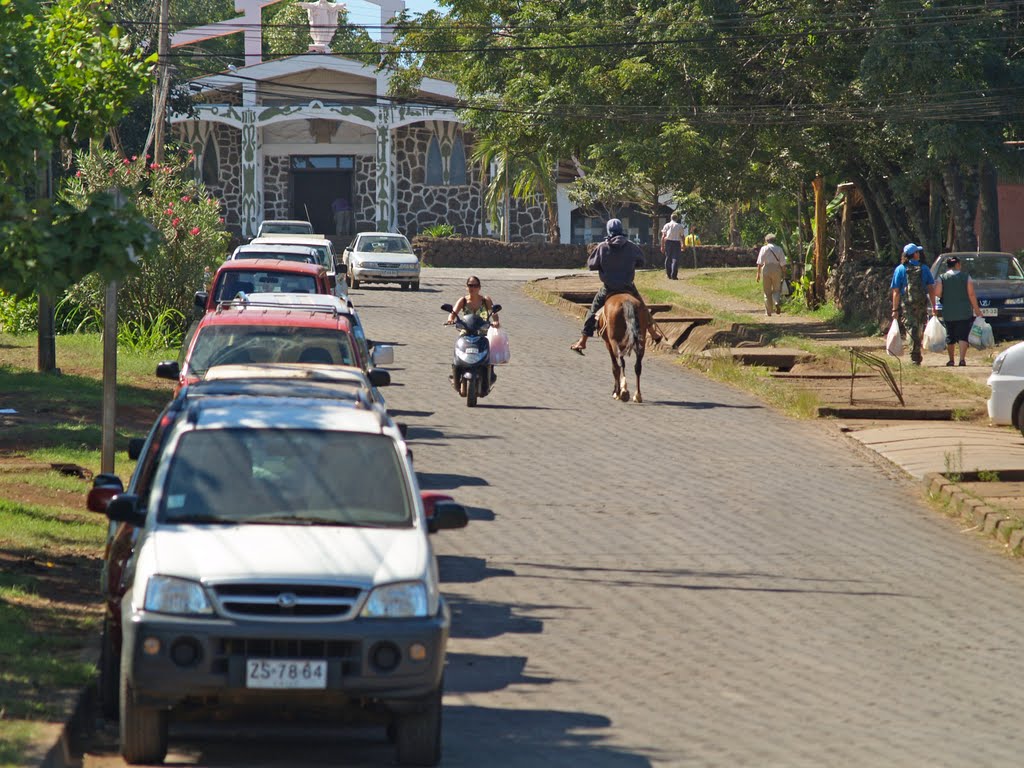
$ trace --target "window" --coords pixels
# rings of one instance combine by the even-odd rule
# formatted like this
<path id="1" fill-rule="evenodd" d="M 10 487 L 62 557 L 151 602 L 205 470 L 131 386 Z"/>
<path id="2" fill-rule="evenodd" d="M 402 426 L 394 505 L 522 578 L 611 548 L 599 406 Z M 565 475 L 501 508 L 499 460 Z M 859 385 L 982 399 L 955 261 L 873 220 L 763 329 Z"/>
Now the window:
<path id="1" fill-rule="evenodd" d="M 450 174 L 449 183 L 452 185 L 463 185 L 468 184 L 464 142 L 461 135 L 457 135 L 452 146 L 452 152 L 450 160 Z"/>
<path id="2" fill-rule="evenodd" d="M 354 169 L 354 158 L 350 156 L 307 155 L 293 155 L 291 158 L 291 166 L 293 170 L 350 170 Z"/>
<path id="3" fill-rule="evenodd" d="M 219 184 L 219 161 L 216 148 L 216 144 L 212 132 L 208 135 L 202 156 L 201 177 L 204 184 L 209 185 L 215 185 Z"/>
<path id="4" fill-rule="evenodd" d="M 436 136 L 432 136 L 429 142 L 426 161 L 426 173 L 425 184 L 431 186 L 440 186 L 444 184 L 443 178 L 442 157 L 438 140 Z"/>

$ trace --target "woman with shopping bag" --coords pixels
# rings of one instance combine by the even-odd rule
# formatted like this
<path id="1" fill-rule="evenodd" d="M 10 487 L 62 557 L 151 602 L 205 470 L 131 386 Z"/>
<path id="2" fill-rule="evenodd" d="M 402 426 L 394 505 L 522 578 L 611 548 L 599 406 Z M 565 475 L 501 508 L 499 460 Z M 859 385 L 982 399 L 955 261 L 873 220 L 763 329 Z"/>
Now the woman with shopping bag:
<path id="1" fill-rule="evenodd" d="M 966 366 L 966 355 L 969 344 L 969 339 L 975 319 L 982 317 L 973 282 L 969 275 L 961 271 L 961 264 L 958 257 L 950 256 L 946 261 L 947 271 L 941 275 L 936 285 L 936 299 L 941 301 L 943 318 L 946 328 L 946 348 L 948 355 L 947 367 L 954 366 L 954 353 L 959 346 L 959 366 Z"/>

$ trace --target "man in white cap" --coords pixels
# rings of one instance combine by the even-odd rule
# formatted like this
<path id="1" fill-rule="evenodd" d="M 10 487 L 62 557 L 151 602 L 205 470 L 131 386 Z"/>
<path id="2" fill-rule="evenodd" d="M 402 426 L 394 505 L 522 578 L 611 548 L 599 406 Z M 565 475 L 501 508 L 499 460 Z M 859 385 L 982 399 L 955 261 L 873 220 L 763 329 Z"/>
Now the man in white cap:
<path id="1" fill-rule="evenodd" d="M 929 312 L 935 313 L 935 281 L 930 269 L 921 261 L 924 251 L 923 247 L 914 243 L 909 243 L 902 249 L 906 261 L 895 268 L 891 283 L 892 318 L 898 320 L 901 332 L 905 334 L 909 333 L 911 341 L 911 362 L 920 366 L 923 360 L 922 339 Z"/>

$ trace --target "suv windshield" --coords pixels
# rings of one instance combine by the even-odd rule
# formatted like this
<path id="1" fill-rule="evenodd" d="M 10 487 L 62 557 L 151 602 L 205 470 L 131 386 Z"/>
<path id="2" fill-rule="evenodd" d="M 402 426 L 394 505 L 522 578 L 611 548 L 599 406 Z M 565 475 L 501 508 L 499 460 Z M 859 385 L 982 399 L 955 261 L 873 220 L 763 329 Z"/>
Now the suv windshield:
<path id="1" fill-rule="evenodd" d="M 259 226 L 259 235 L 278 234 L 313 234 L 313 228 L 311 224 L 304 222 L 294 222 L 290 223 L 284 222 L 265 221 Z"/>
<path id="2" fill-rule="evenodd" d="M 348 525 L 375 527 L 406 527 L 412 524 L 412 502 L 394 440 L 383 435 L 322 430 L 256 428 L 252 429 L 206 429 L 185 433 L 178 443 L 164 485 L 159 518 L 163 522 L 251 524 Z"/>
<path id="3" fill-rule="evenodd" d="M 214 302 L 231 301 L 240 291 L 247 294 L 280 292 L 317 294 L 317 284 L 314 276 L 307 275 L 250 270 L 232 270 L 223 272 L 219 278 L 214 290 Z"/>
<path id="4" fill-rule="evenodd" d="M 281 252 L 268 249 L 256 251 L 252 250 L 236 252 L 234 259 L 277 259 L 302 263 L 318 263 L 318 257 L 311 254 L 298 253 L 294 252 Z"/>
<path id="5" fill-rule="evenodd" d="M 404 236 L 398 235 L 391 236 L 385 235 L 361 237 L 355 249 L 360 252 L 381 253 L 392 253 L 413 254 L 412 248 L 408 241 Z"/>
<path id="6" fill-rule="evenodd" d="M 199 331 L 188 362 L 189 373 L 202 377 L 210 367 L 217 365 L 257 363 L 316 363 L 346 365 L 357 365 L 348 334 L 341 330 L 288 326 L 258 325 L 224 325 L 204 327 Z"/>

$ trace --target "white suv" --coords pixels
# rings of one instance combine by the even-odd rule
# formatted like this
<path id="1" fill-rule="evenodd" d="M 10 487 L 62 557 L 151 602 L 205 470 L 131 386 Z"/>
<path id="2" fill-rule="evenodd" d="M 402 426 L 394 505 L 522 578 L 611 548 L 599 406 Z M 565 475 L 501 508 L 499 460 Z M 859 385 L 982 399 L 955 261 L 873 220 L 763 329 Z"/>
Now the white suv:
<path id="1" fill-rule="evenodd" d="M 433 765 L 440 760 L 442 677 L 451 614 L 442 597 L 421 496 L 399 431 L 382 409 L 356 401 L 253 394 L 196 399 L 170 428 L 148 497 L 117 495 L 106 508 L 109 519 L 139 527 L 140 533 L 124 576 L 127 589 L 121 602 L 123 637 L 120 674 L 120 752 L 129 763 L 161 762 L 166 755 L 168 711 L 185 702 L 357 708 L 388 714 L 400 764 Z M 464 508 L 450 503 L 434 510 L 429 529 L 463 527 L 467 520 Z"/>

